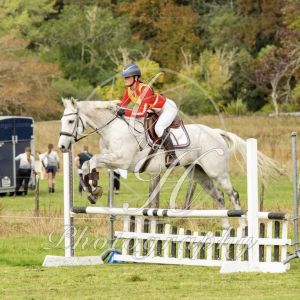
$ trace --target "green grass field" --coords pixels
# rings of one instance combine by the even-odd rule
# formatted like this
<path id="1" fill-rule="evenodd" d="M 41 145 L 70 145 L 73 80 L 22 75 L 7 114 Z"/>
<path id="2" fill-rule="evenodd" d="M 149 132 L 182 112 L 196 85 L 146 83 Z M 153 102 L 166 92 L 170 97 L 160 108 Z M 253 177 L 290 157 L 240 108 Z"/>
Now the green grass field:
<path id="1" fill-rule="evenodd" d="M 62 213 L 63 209 L 63 198 L 62 175 L 58 175 L 55 194 L 48 194 L 46 181 L 40 181 L 40 217 L 34 217 L 34 202 L 33 191 L 26 197 L 5 197 L 0 199 L 0 262 L 1 272 L 0 291 L 1 299 L 156 299 L 177 299 L 181 298 L 196 299 L 300 299 L 300 261 L 294 261 L 291 265 L 291 270 L 285 274 L 233 274 L 222 275 L 217 268 L 130 264 L 106 264 L 101 266 L 85 267 L 45 268 L 41 267 L 44 258 L 47 254 L 58 255 L 63 255 L 63 244 L 60 240 L 63 229 Z M 78 242 L 76 249 L 77 255 L 96 255 L 102 252 L 106 245 L 99 243 L 94 247 L 94 240 L 107 237 L 108 229 L 108 224 L 104 218 L 95 216 L 80 216 L 76 223 L 79 233 L 87 227 L 85 238 Z M 264 206 L 266 210 L 277 210 L 292 212 L 292 184 L 289 178 L 284 178 L 270 183 L 266 188 Z M 115 197 L 115 206 L 121 206 L 125 201 L 131 207 L 142 205 L 147 196 L 148 185 L 147 181 L 140 182 L 131 174 L 127 180 L 122 180 L 121 193 Z M 161 207 L 167 207 L 171 191 L 178 180 L 181 173 L 176 173 L 171 176 L 161 192 Z M 193 208 L 216 208 L 215 204 L 197 186 Z M 242 205 L 246 207 L 246 186 L 245 177 L 234 177 L 233 182 L 241 197 Z M 177 206 L 182 207 L 187 181 L 179 193 Z M 101 175 L 104 191 L 108 189 L 108 180 L 107 173 L 102 170 Z M 76 193 L 76 205 L 84 205 L 88 204 L 85 196 L 81 196 Z M 98 205 L 107 205 L 107 194 L 105 192 Z M 207 228 L 220 225 L 208 221 Z M 116 222 L 116 227 L 120 226 L 120 222 Z M 186 225 L 193 226 L 192 221 Z"/>

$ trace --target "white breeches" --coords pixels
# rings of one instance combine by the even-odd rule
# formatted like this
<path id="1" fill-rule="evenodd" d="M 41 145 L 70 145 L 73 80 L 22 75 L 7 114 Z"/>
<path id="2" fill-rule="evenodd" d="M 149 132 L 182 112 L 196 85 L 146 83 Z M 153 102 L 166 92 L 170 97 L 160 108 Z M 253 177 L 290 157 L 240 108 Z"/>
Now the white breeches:
<path id="1" fill-rule="evenodd" d="M 165 129 L 170 126 L 171 122 L 172 123 L 176 116 L 178 111 L 178 109 L 174 101 L 169 99 L 166 99 L 166 102 L 163 107 L 159 114 L 159 117 L 154 129 L 158 137 L 162 137 L 163 134 Z"/>

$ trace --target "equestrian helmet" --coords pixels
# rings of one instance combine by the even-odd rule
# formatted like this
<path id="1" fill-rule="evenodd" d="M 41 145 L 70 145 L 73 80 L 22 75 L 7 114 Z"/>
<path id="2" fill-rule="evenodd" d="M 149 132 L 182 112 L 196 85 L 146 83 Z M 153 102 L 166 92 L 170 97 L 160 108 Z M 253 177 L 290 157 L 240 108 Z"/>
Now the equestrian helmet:
<path id="1" fill-rule="evenodd" d="M 139 68 L 136 64 L 130 63 L 132 64 L 127 64 L 124 68 L 121 74 L 121 76 L 125 78 L 128 77 L 137 76 L 141 76 L 141 72 Z"/>

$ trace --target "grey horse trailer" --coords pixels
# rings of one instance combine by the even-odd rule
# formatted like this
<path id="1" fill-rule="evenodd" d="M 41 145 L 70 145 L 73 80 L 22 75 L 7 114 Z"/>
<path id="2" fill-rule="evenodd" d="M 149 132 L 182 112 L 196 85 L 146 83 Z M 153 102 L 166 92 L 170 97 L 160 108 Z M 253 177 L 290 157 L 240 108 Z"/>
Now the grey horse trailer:
<path id="1" fill-rule="evenodd" d="M 20 163 L 15 161 L 15 157 L 21 153 L 24 153 L 25 149 L 27 146 L 31 147 L 33 154 L 34 152 L 34 135 L 33 131 L 34 127 L 34 120 L 30 117 L 6 116 L 2 116 L 0 119 L 0 195 L 2 196 L 8 193 L 13 194 L 15 190 L 16 184 L 16 174 Z M 29 185 L 34 185 L 33 176 L 30 181 Z M 19 190 L 22 191 L 22 188 Z"/>

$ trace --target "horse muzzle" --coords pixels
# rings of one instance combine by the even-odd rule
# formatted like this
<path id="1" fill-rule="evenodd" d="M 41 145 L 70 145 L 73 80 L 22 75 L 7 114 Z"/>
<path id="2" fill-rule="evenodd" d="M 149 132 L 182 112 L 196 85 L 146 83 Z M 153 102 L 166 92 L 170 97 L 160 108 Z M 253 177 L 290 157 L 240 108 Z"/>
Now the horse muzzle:
<path id="1" fill-rule="evenodd" d="M 70 139 L 71 138 L 67 138 L 64 136 L 60 136 L 60 137 L 59 141 L 58 146 L 61 151 L 62 152 L 64 153 L 70 151 L 72 142 Z"/>

